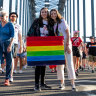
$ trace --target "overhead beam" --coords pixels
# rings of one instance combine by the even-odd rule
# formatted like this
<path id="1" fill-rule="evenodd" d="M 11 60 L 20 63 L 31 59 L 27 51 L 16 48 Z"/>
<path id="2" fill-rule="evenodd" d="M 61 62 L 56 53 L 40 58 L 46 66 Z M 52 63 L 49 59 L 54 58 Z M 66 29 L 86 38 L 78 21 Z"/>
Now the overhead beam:
<path id="1" fill-rule="evenodd" d="M 59 0 L 58 9 L 59 13 L 63 16 L 64 16 L 64 8 L 66 0 Z"/>
<path id="2" fill-rule="evenodd" d="M 0 12 L 2 10 L 3 6 L 3 0 L 0 0 Z"/>
<path id="3" fill-rule="evenodd" d="M 29 0 L 29 5 L 30 17 L 32 21 L 34 20 L 36 16 L 35 13 L 36 12 L 35 9 L 35 0 Z"/>
<path id="4" fill-rule="evenodd" d="M 91 17 L 92 21 L 91 19 L 92 31 L 92 36 L 95 36 L 95 24 L 94 20 L 95 22 L 94 17 L 94 0 L 91 0 Z"/>

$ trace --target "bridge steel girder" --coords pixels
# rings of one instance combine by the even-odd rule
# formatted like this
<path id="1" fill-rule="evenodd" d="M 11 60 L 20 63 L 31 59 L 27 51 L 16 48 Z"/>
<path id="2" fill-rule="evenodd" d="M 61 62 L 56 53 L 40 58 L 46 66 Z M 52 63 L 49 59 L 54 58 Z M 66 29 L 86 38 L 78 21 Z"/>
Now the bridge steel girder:
<path id="1" fill-rule="evenodd" d="M 92 32 L 92 36 L 95 36 L 95 23 L 94 20 L 95 22 L 94 15 L 95 17 L 94 12 L 94 0 L 91 0 L 91 20 Z"/>
<path id="2" fill-rule="evenodd" d="M 35 12 L 36 12 L 35 7 L 35 0 L 28 0 L 29 2 L 29 7 L 30 19 L 31 20 L 33 21 L 36 17 Z"/>
<path id="3" fill-rule="evenodd" d="M 9 0 L 9 13 L 13 12 L 12 11 L 12 0 Z"/>
<path id="4" fill-rule="evenodd" d="M 3 6 L 3 0 L 0 0 L 0 12 L 2 10 Z"/>
<path id="5" fill-rule="evenodd" d="M 64 16 L 64 8 L 66 0 L 59 0 L 58 9 L 59 13 L 63 16 Z"/>

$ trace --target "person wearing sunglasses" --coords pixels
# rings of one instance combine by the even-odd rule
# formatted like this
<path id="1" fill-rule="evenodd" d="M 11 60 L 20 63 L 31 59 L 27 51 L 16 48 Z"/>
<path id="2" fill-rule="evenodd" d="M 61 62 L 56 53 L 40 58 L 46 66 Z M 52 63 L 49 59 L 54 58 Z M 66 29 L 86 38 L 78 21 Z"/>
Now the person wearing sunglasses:
<path id="1" fill-rule="evenodd" d="M 13 69 L 15 74 L 16 72 L 17 74 L 17 64 L 18 60 L 17 56 L 18 44 L 18 42 L 20 46 L 19 51 L 20 55 L 21 54 L 23 50 L 22 47 L 22 29 L 20 25 L 18 24 L 17 24 L 16 20 L 17 22 L 18 14 L 16 12 L 12 12 L 9 14 L 9 18 L 11 22 L 14 26 L 15 32 L 14 36 L 14 40 L 13 44 L 14 42 L 13 47 L 13 60 L 12 64 L 11 77 L 9 80 L 11 81 L 9 82 L 13 82 Z M 19 72 L 20 73 L 22 73 L 22 69 L 21 71 L 22 67 L 21 64 L 22 65 L 20 62 L 20 66 L 21 66 Z"/>
<path id="2" fill-rule="evenodd" d="M 82 40 L 79 36 L 79 30 L 78 32 L 77 30 L 73 32 L 73 37 L 71 38 L 72 44 L 73 58 L 74 65 L 76 76 L 78 76 L 78 69 L 81 62 L 80 59 L 81 54 L 79 53 L 81 53 L 81 49 L 83 45 Z"/>
<path id="3" fill-rule="evenodd" d="M 1 61 L 3 54 L 3 52 L 6 60 L 6 76 L 4 85 L 8 86 L 9 84 L 10 86 L 9 77 L 10 79 L 11 70 L 12 64 L 11 66 L 12 62 L 12 48 L 14 37 L 14 27 L 12 23 L 10 22 L 8 22 L 8 17 L 7 13 L 2 11 L 0 14 L 1 23 L 0 26 L 0 63 L 1 65 Z"/>

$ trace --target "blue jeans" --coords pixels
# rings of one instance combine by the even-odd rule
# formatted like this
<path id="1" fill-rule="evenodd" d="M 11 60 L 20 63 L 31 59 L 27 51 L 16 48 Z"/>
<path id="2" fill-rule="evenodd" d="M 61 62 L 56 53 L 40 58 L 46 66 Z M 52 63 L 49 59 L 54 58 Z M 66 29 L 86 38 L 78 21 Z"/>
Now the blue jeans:
<path id="1" fill-rule="evenodd" d="M 0 42 L 0 63 L 1 65 L 1 61 L 3 54 L 4 51 L 4 55 L 6 60 L 6 79 L 9 79 L 10 77 L 12 64 L 12 50 L 11 52 L 7 52 L 7 49 L 10 43 L 10 40 L 4 42 Z"/>

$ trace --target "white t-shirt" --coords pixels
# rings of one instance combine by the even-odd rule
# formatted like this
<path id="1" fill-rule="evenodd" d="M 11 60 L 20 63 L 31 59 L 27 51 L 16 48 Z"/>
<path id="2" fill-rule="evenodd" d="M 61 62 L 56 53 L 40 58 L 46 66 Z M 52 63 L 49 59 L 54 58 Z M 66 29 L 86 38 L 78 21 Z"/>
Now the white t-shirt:
<path id="1" fill-rule="evenodd" d="M 40 27 L 40 32 L 41 36 L 48 36 L 48 31 L 47 27 L 48 23 L 47 21 L 43 20 L 43 27 Z"/>
<path id="2" fill-rule="evenodd" d="M 15 23 L 14 26 L 15 31 L 14 38 L 14 44 L 18 44 L 18 34 L 21 34 L 22 36 L 22 30 L 21 26 Z"/>
<path id="3" fill-rule="evenodd" d="M 59 34 L 57 35 L 61 36 L 65 36 L 64 37 L 65 40 L 67 36 L 66 35 L 66 31 L 65 31 L 68 27 L 68 26 L 65 20 L 63 19 L 61 19 L 61 23 L 58 24 L 58 28 Z M 54 28 L 54 32 L 56 32 L 57 23 L 56 25 L 55 23 Z"/>

